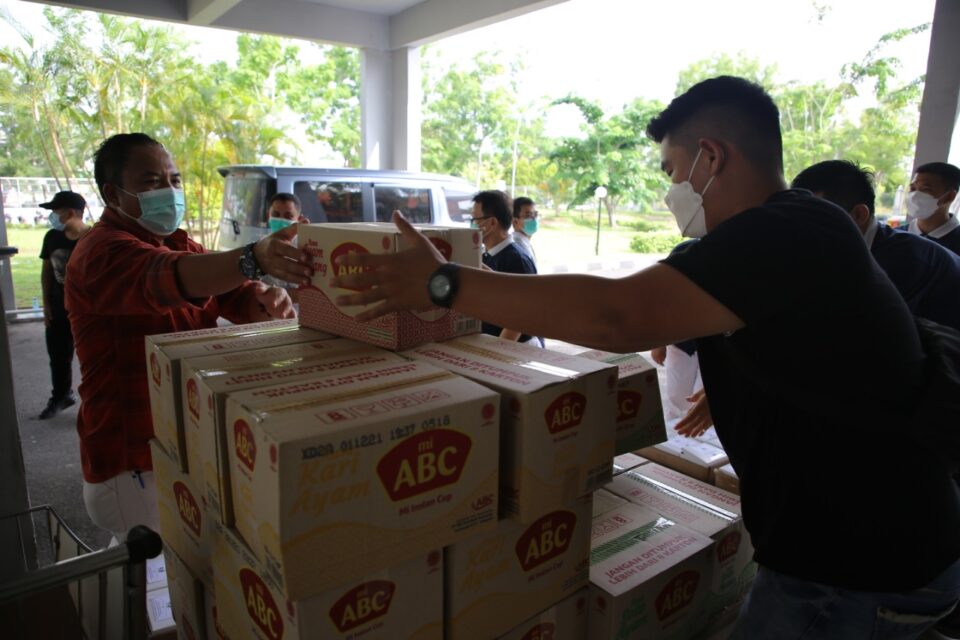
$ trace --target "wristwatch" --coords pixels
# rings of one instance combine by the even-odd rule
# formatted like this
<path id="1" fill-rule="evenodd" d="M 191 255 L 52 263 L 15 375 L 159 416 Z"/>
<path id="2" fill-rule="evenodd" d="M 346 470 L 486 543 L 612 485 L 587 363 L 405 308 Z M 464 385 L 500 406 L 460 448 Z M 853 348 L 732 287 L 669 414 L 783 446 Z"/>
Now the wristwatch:
<path id="1" fill-rule="evenodd" d="M 239 262 L 239 271 L 245 277 L 250 280 L 258 280 L 265 274 L 255 256 L 254 251 L 255 241 L 244 246 Z"/>
<path id="2" fill-rule="evenodd" d="M 453 263 L 446 263 L 439 267 L 429 278 L 427 287 L 429 296 L 432 303 L 437 306 L 445 308 L 450 308 L 458 291 L 459 285 L 459 277 L 460 265 Z"/>

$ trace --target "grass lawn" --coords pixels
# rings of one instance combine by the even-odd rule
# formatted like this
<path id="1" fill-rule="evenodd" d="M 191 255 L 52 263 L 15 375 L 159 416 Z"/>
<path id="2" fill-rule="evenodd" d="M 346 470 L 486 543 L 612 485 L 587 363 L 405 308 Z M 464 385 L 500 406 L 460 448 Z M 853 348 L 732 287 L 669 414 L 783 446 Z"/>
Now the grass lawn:
<path id="1" fill-rule="evenodd" d="M 42 262 L 39 258 L 43 237 L 49 229 L 45 227 L 33 228 L 18 228 L 7 225 L 7 235 L 8 245 L 19 248 L 19 253 L 10 260 L 16 303 L 17 308 L 31 308 L 33 296 L 39 298 L 42 306 L 41 275 Z"/>

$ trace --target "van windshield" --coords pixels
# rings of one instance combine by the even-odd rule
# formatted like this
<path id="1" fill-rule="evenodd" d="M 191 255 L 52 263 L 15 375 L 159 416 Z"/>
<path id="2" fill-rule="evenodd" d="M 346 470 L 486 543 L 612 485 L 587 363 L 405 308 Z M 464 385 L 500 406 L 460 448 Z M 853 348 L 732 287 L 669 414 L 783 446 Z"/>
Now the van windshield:
<path id="1" fill-rule="evenodd" d="M 223 208 L 223 218 L 233 221 L 242 226 L 262 227 L 266 226 L 265 219 L 266 205 L 268 197 L 269 178 L 261 174 L 255 173 L 235 173 L 227 176 L 224 189 Z"/>

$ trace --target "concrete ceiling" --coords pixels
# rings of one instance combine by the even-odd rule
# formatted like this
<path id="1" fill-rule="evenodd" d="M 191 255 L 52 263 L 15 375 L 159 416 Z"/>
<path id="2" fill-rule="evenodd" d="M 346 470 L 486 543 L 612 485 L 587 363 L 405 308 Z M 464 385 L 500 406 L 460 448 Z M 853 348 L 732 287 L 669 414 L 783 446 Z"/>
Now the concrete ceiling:
<path id="1" fill-rule="evenodd" d="M 357 47 L 387 50 L 419 45 L 568 1 L 564 0 L 66 0 L 54 2 L 28 1 L 172 22 L 286 36 Z"/>

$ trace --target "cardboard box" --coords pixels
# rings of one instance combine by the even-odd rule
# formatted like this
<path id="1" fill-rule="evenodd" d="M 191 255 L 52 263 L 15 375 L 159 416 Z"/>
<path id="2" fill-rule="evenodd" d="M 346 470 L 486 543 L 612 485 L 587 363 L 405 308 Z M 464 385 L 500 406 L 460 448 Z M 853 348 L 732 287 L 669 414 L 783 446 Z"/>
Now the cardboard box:
<path id="1" fill-rule="evenodd" d="M 498 391 L 501 397 L 501 513 L 522 522 L 528 522 L 602 486 L 610 480 L 615 436 L 616 367 L 606 364 L 483 335 L 477 335 L 416 348 L 403 355 L 432 363 Z"/>
<path id="2" fill-rule="evenodd" d="M 168 548 L 164 551 L 169 569 L 169 589 L 173 614 L 176 624 L 178 640 L 217 640 L 212 634 L 212 627 L 208 630 L 206 619 L 204 598 L 205 586 L 202 581 L 193 574 L 182 559 L 180 559 L 172 549 Z"/>
<path id="3" fill-rule="evenodd" d="M 629 504 L 604 514 L 593 521 L 590 574 L 591 586 L 590 639 L 597 640 L 660 638 L 682 640 L 688 639 L 707 624 L 701 613 L 709 595 L 710 565 L 709 554 L 713 544 L 710 538 L 679 525 L 646 508 Z"/>
<path id="4" fill-rule="evenodd" d="M 641 456 L 631 453 L 625 453 L 616 456 L 613 460 L 612 476 L 615 476 L 635 468 L 641 465 L 649 462 L 649 460 Z"/>
<path id="5" fill-rule="evenodd" d="M 183 424 L 180 362 L 186 358 L 271 347 L 300 342 L 317 341 L 331 336 L 311 330 L 298 327 L 295 320 L 279 320 L 245 325 L 232 325 L 208 329 L 147 336 L 145 340 L 146 357 L 148 370 L 148 384 L 154 434 L 182 471 L 188 472 L 185 434 Z"/>
<path id="6" fill-rule="evenodd" d="M 226 443 L 225 408 L 227 394 L 253 388 L 291 383 L 324 375 L 383 363 L 404 361 L 399 355 L 351 340 L 337 338 L 313 342 L 182 360 L 181 366 L 182 392 L 188 466 L 192 478 L 203 487 L 205 497 L 212 510 L 218 513 L 223 523 L 233 526 L 233 509 L 229 497 L 229 467 L 226 463 Z"/>
<path id="7" fill-rule="evenodd" d="M 583 640 L 587 638 L 588 624 L 588 608 L 589 592 L 587 588 L 581 590 L 520 625 L 508 634 L 502 636 L 497 640 Z"/>
<path id="8" fill-rule="evenodd" d="M 227 529 L 217 539 L 215 557 L 217 621 L 226 637 L 236 640 L 303 640 L 311 639 L 396 638 L 422 640 L 443 638 L 443 553 L 438 549 L 347 582 L 320 594 L 301 600 L 292 600 L 275 584 L 265 577 L 260 564 L 244 543 Z"/>
<path id="9" fill-rule="evenodd" d="M 632 502 L 645 506 L 676 523 L 710 537 L 716 542 L 711 550 L 711 586 L 709 599 L 705 606 L 706 615 L 713 615 L 741 597 L 751 583 L 756 572 L 756 563 L 752 561 L 753 549 L 743 524 L 739 497 L 709 484 L 699 481 L 673 470 L 651 462 L 615 478 L 608 486 L 609 490 Z"/>
<path id="10" fill-rule="evenodd" d="M 407 361 L 280 386 L 268 387 L 231 394 L 227 402 L 228 450 L 236 529 L 265 565 L 271 577 L 295 599 L 318 593 L 353 575 L 360 575 L 454 542 L 495 525 L 497 510 L 499 397 L 486 388 L 425 363 Z"/>
<path id="11" fill-rule="evenodd" d="M 639 450 L 637 453 L 652 461 L 676 470 L 689 476 L 708 483 L 712 476 L 712 470 L 729 462 L 728 457 L 724 451 L 708 443 L 681 436 L 674 436 L 665 442 Z"/>
<path id="12" fill-rule="evenodd" d="M 587 350 L 577 356 L 617 366 L 619 372 L 618 381 L 616 427 L 616 453 L 621 454 L 630 452 L 665 441 L 667 436 L 656 367 L 643 356 L 637 353 L 619 354 L 596 350 Z"/>
<path id="13" fill-rule="evenodd" d="M 729 463 L 713 470 L 713 474 L 712 481 L 715 486 L 736 495 L 740 495 L 740 482 L 738 477 L 731 464 Z"/>
<path id="14" fill-rule="evenodd" d="M 161 534 L 165 548 L 172 550 L 189 568 L 193 574 L 210 586 L 213 582 L 211 559 L 216 514 L 206 507 L 201 489 L 187 474 L 183 473 L 155 438 L 150 443 L 158 499 L 158 511 Z"/>
<path id="15" fill-rule="evenodd" d="M 337 306 L 335 298 L 354 291 L 329 286 L 331 279 L 352 268 L 335 264 L 339 257 L 354 253 L 393 253 L 407 249 L 406 243 L 393 224 L 381 223 L 326 224 L 299 225 L 299 246 L 312 253 L 315 272 L 309 287 L 300 290 L 300 323 L 305 325 L 393 350 L 407 349 L 425 343 L 479 332 L 480 321 L 448 309 L 432 308 L 418 312 L 404 311 L 390 313 L 373 321 L 361 323 L 354 319 L 366 306 Z M 419 228 L 449 261 L 473 267 L 480 267 L 481 243 L 479 231 L 456 227 L 423 226 Z"/>
<path id="16" fill-rule="evenodd" d="M 626 499 L 620 497 L 604 489 L 599 489 L 592 494 L 593 505 L 592 510 L 592 517 L 596 518 L 601 515 L 616 508 L 629 503 Z"/>
<path id="17" fill-rule="evenodd" d="M 446 572 L 446 640 L 453 640 L 497 637 L 508 632 L 524 621 L 586 586 L 588 579 L 591 497 L 586 495 L 566 507 L 545 513 L 530 523 L 502 520 L 494 530 L 452 545 L 445 550 Z"/>

